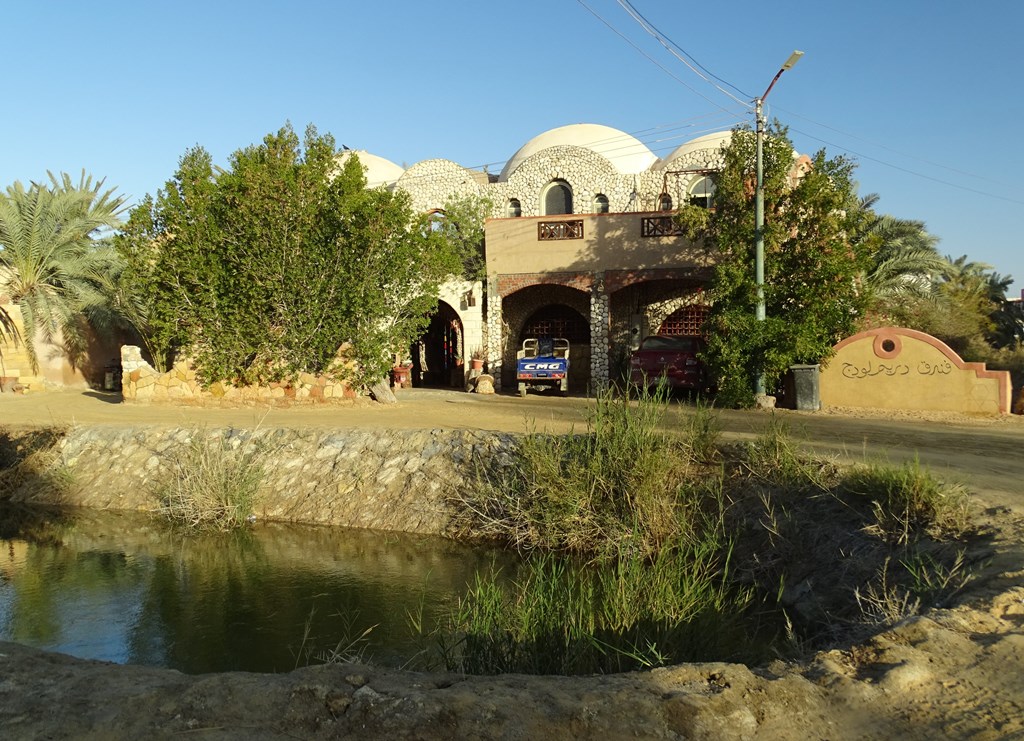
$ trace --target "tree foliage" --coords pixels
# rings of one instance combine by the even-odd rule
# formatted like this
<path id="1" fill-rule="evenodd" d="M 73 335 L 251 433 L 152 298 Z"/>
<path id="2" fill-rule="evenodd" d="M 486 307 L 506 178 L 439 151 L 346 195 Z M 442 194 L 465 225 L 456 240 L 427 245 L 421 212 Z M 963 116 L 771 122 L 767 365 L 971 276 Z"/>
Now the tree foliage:
<path id="1" fill-rule="evenodd" d="M 287 378 L 301 372 L 352 375 L 357 382 L 382 376 L 389 364 L 388 353 L 408 344 L 423 328 L 426 314 L 435 306 L 438 282 L 460 270 L 460 256 L 443 235 L 432 229 L 426 216 L 413 215 L 407 195 L 382 188 L 368 190 L 362 166 L 354 155 L 339 162 L 333 138 L 309 127 L 302 142 L 289 125 L 258 143 L 233 153 L 225 170 L 215 169 L 207 152 L 198 146 L 183 155 L 177 173 L 156 196 L 136 208 L 117 244 L 128 265 L 123 275 L 126 295 L 148 298 L 135 307 L 136 325 L 146 335 L 154 356 L 186 350 L 206 380 L 226 379 L 249 383 Z"/>
<path id="2" fill-rule="evenodd" d="M 475 195 L 449 197 L 442 209 L 442 216 L 435 221 L 436 228 L 441 232 L 443 237 L 458 251 L 463 265 L 462 276 L 468 280 L 482 280 L 486 274 L 486 266 L 484 252 L 485 221 L 493 206 L 493 202 L 489 198 Z"/>
<path id="3" fill-rule="evenodd" d="M 713 302 L 708 323 L 708 346 L 704 357 L 717 373 L 720 394 L 727 402 L 745 404 L 753 400 L 753 380 L 758 372 L 764 373 L 769 393 L 777 387 L 790 364 L 815 363 L 827 360 L 835 343 L 856 329 L 869 303 L 859 281 L 869 263 L 870 248 L 852 237 L 863 229 L 864 214 L 857 209 L 851 162 L 841 157 L 827 159 L 823 151 L 816 154 L 799 177 L 795 177 L 793 148 L 784 129 L 775 124 L 765 138 L 763 153 L 765 221 L 764 231 L 766 320 L 756 321 L 755 248 L 755 205 L 756 141 L 753 131 L 737 129 L 725 151 L 725 168 L 716 176 L 715 207 L 704 223 L 688 208 L 679 218 L 691 236 L 701 236 L 719 255 L 712 287 Z"/>
<path id="4" fill-rule="evenodd" d="M 110 277 L 117 270 L 118 256 L 108 243 L 107 231 L 119 226 L 125 200 L 113 188 L 104 190 L 104 180 L 95 181 L 83 172 L 77 184 L 66 172 L 57 177 L 48 172 L 49 184 L 32 182 L 28 187 L 17 181 L 0 196 L 0 295 L 5 295 L 20 309 L 25 330 L 23 340 L 34 369 L 38 369 L 36 336 L 49 343 L 59 337 L 71 359 L 85 348 L 87 326 L 90 320 L 99 321 L 106 310 Z M 12 339 L 18 339 L 12 318 L 0 308 L 0 332 Z"/>

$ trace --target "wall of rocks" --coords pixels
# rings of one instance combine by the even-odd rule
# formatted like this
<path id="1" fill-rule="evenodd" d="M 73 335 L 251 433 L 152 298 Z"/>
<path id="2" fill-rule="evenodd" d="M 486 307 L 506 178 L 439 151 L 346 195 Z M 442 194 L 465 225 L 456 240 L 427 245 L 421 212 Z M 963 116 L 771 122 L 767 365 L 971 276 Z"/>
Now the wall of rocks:
<path id="1" fill-rule="evenodd" d="M 477 472 L 507 465 L 519 439 L 513 435 L 472 431 L 428 430 L 404 431 L 372 430 L 213 429 L 94 426 L 69 429 L 56 447 L 72 483 L 68 492 L 59 495 L 52 487 L 26 486 L 16 500 L 108 509 L 156 511 L 159 505 L 158 490 L 168 480 L 194 444 L 222 445 L 231 450 L 256 452 L 265 472 L 255 515 L 260 519 L 311 523 L 427 534 L 444 534 L 450 519 L 449 499 L 472 487 Z"/>
<path id="2" fill-rule="evenodd" d="M 121 349 L 122 393 L 124 401 L 130 403 L 172 400 L 223 401 L 231 402 L 272 401 L 276 399 L 298 401 L 323 401 L 331 399 L 353 399 L 357 394 L 344 381 L 327 376 L 303 373 L 289 382 L 277 382 L 264 386 L 236 386 L 227 382 L 215 382 L 206 387 L 201 384 L 194 369 L 188 362 L 178 362 L 168 372 L 160 373 L 141 357 L 141 348 L 125 344 Z"/>

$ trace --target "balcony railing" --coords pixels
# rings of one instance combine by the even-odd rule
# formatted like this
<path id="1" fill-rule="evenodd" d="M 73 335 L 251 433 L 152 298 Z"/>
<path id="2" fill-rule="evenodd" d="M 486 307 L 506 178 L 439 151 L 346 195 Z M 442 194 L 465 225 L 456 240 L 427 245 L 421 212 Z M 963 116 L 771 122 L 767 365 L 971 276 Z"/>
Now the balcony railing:
<path id="1" fill-rule="evenodd" d="M 584 238 L 583 220 L 538 222 L 538 241 L 544 241 L 582 239 Z"/>
<path id="2" fill-rule="evenodd" d="M 679 236 L 684 234 L 682 229 L 671 216 L 659 216 L 655 217 L 643 217 L 641 221 L 641 236 L 646 237 L 658 237 Z"/>

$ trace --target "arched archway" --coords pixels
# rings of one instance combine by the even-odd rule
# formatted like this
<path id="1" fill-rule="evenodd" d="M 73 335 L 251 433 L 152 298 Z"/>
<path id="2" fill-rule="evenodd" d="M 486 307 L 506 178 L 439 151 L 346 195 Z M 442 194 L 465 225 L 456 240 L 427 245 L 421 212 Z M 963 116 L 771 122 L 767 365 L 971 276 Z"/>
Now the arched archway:
<path id="1" fill-rule="evenodd" d="M 551 181 L 544 189 L 541 195 L 542 215 L 562 215 L 574 213 L 573 206 L 573 190 L 567 181 L 558 179 Z"/>
<path id="2" fill-rule="evenodd" d="M 464 332 L 461 319 L 453 307 L 446 302 L 439 300 L 437 309 L 431 317 L 430 323 L 422 336 L 410 347 L 410 355 L 413 363 L 412 380 L 414 386 L 431 386 L 436 387 L 461 386 L 464 381 L 462 368 L 464 357 Z"/>
<path id="3" fill-rule="evenodd" d="M 513 370 L 502 375 L 502 385 L 511 386 L 515 383 L 516 352 L 521 348 L 524 339 L 540 336 L 563 337 L 570 341 L 570 389 L 574 391 L 586 391 L 591 379 L 590 362 L 591 353 L 590 320 L 590 292 L 564 285 L 536 284 L 521 289 L 504 297 L 502 307 L 504 347 L 502 353 L 502 366 Z"/>

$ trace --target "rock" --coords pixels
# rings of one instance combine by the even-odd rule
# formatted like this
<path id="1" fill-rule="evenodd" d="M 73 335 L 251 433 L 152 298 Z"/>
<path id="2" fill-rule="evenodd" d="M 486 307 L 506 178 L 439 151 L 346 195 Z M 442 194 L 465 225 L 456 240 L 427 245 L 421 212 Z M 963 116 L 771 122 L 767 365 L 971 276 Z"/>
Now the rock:
<path id="1" fill-rule="evenodd" d="M 495 394 L 494 383 L 494 377 L 489 374 L 482 374 L 475 379 L 475 392 L 479 394 Z"/>
<path id="2" fill-rule="evenodd" d="M 755 399 L 755 408 L 761 410 L 772 410 L 776 408 L 776 397 L 768 395 L 758 395 Z"/>
<path id="3" fill-rule="evenodd" d="M 369 389 L 372 398 L 379 403 L 389 404 L 393 404 L 397 403 L 397 399 L 386 380 L 382 379 L 374 383 Z"/>

